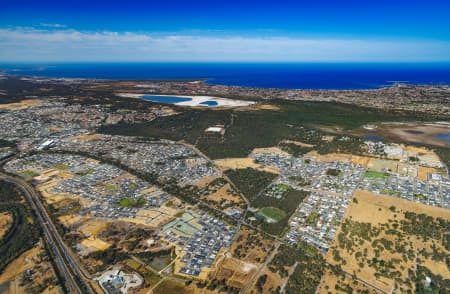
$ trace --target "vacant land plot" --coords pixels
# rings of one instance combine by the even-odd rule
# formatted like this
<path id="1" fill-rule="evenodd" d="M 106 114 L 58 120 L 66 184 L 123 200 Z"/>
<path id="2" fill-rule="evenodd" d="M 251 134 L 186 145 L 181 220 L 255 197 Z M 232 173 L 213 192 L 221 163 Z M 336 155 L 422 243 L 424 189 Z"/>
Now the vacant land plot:
<path id="1" fill-rule="evenodd" d="M 13 219 L 13 217 L 11 213 L 9 212 L 3 212 L 1 213 L 0 214 L 0 240 L 2 239 L 4 235 L 9 229 L 12 223 Z"/>
<path id="2" fill-rule="evenodd" d="M 365 191 L 357 190 L 354 197 L 358 200 L 352 202 L 347 210 L 346 215 L 327 254 L 327 259 L 330 263 L 341 266 L 346 272 L 355 273 L 357 277 L 369 282 L 386 291 L 401 291 L 407 289 L 412 289 L 423 286 L 424 272 L 435 281 L 435 287 L 445 288 L 450 287 L 450 272 L 446 262 L 450 253 L 444 240 L 448 237 L 448 231 L 450 227 L 450 210 L 420 204 L 405 200 L 388 196 L 381 196 Z M 414 269 L 413 275 L 408 271 Z"/>
<path id="3" fill-rule="evenodd" d="M 105 250 L 111 246 L 112 245 L 100 239 L 91 237 L 91 238 L 84 239 L 80 244 L 84 247 L 86 248 L 84 249 L 83 249 L 81 253 L 82 255 L 86 255 L 92 252 L 97 251 L 101 251 Z"/>
<path id="4" fill-rule="evenodd" d="M 243 157 L 245 158 L 233 158 L 219 159 L 214 161 L 216 165 L 225 170 L 228 169 L 234 169 L 255 168 L 260 168 L 261 166 L 255 162 L 253 158 Z"/>
<path id="5" fill-rule="evenodd" d="M 35 106 L 38 106 L 42 104 L 41 100 L 37 99 L 26 99 L 18 102 L 5 104 L 0 104 L 0 109 L 15 110 L 19 110 Z"/>
<path id="6" fill-rule="evenodd" d="M 320 155 L 316 152 L 312 152 L 308 153 L 314 156 L 316 156 L 316 160 L 318 161 L 329 162 L 335 161 L 350 162 L 354 164 L 358 164 L 361 165 L 368 166 L 370 163 L 374 158 L 350 154 L 336 153 L 331 153 Z"/>
<path id="7" fill-rule="evenodd" d="M 326 269 L 319 285 L 316 293 L 320 294 L 337 293 L 358 293 L 375 294 L 379 294 L 380 292 L 370 287 L 366 286 L 360 282 L 351 278 L 343 273 L 339 274 L 334 273 L 330 269 Z"/>
<path id="8" fill-rule="evenodd" d="M 237 192 L 229 183 L 227 183 L 216 191 L 206 195 L 200 197 L 206 204 L 210 205 L 215 208 L 223 211 L 227 209 L 236 209 L 241 210 L 242 207 L 245 206 L 245 202 L 239 192 Z"/>
<path id="9" fill-rule="evenodd" d="M 266 267 L 264 267 L 257 279 L 256 279 L 254 284 L 250 293 L 254 294 L 265 293 L 277 293 L 277 289 L 278 289 L 286 282 L 286 278 L 281 277 L 276 273 L 271 271 Z"/>
<path id="10" fill-rule="evenodd" d="M 146 287 L 147 288 L 145 294 L 148 290 L 148 288 L 150 288 L 156 285 L 161 279 L 161 277 L 156 274 L 150 269 L 148 268 L 144 265 L 138 262 L 133 259 L 129 259 L 125 261 L 125 265 L 131 269 L 133 271 L 135 271 L 139 273 L 144 279 L 144 287 Z"/>
<path id="11" fill-rule="evenodd" d="M 260 233 L 252 229 L 245 227 L 243 227 L 240 231 L 234 242 L 232 244 L 230 250 L 234 257 L 244 261 L 256 264 L 260 264 L 264 262 L 270 252 L 272 252 L 275 247 L 274 241 L 265 237 Z"/>
<path id="12" fill-rule="evenodd" d="M 193 291 L 186 288 L 185 283 L 178 280 L 172 279 L 166 279 L 160 283 L 153 291 L 153 294 L 188 294 L 193 293 Z"/>
<path id="13" fill-rule="evenodd" d="M 256 272 L 257 268 L 254 264 L 248 263 L 232 257 L 227 257 L 220 264 L 215 276 L 215 279 L 219 280 L 226 280 L 226 284 L 230 287 L 237 288 L 241 288 L 245 287 L 248 282 L 253 276 Z"/>
<path id="14" fill-rule="evenodd" d="M 37 246 L 20 255 L 20 256 L 11 262 L 0 275 L 0 284 L 5 292 L 1 293 L 13 294 L 30 293 L 39 293 L 56 294 L 62 291 L 57 284 L 56 276 L 51 265 L 45 257 L 45 252 L 41 247 Z M 29 269 L 33 274 L 32 279 L 24 278 L 24 274 Z"/>

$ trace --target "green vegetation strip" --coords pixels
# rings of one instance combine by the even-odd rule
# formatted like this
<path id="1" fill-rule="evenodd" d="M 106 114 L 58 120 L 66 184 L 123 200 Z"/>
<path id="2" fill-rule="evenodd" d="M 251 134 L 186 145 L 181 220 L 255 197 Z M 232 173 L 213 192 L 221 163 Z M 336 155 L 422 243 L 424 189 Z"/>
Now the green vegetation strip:
<path id="1" fill-rule="evenodd" d="M 389 111 L 377 109 L 360 107 L 352 105 L 335 103 L 275 100 L 270 102 L 280 110 L 239 111 L 235 110 L 186 109 L 178 115 L 159 118 L 150 122 L 138 123 L 122 123 L 101 127 L 98 132 L 115 135 L 137 136 L 178 140 L 185 140 L 192 144 L 196 144 L 199 149 L 211 158 L 241 157 L 246 156 L 256 147 L 265 147 L 277 145 L 280 141 L 285 139 L 301 141 L 315 146 L 319 153 L 334 152 L 338 151 L 343 152 L 359 151 L 359 145 L 363 140 L 359 138 L 350 137 L 345 140 L 336 139 L 330 142 L 322 140 L 322 132 L 318 131 L 320 126 L 339 127 L 345 130 L 358 128 L 363 124 L 390 121 L 414 121 L 428 119 L 417 114 L 400 111 Z M 226 129 L 224 136 L 211 136 L 205 134 L 205 129 L 218 124 L 225 125 Z M 302 153 L 308 150 L 291 146 L 285 146 L 295 153 Z"/>
<path id="2" fill-rule="evenodd" d="M 369 178 L 383 178 L 385 179 L 389 177 L 389 174 L 385 172 L 372 171 L 368 170 L 370 171 L 366 171 L 364 177 Z"/>
<path id="3" fill-rule="evenodd" d="M 129 198 L 123 198 L 117 203 L 122 207 L 127 207 L 140 208 L 144 206 L 146 202 L 145 199 L 141 198 L 135 198 L 137 199 Z"/>
<path id="4" fill-rule="evenodd" d="M 19 174 L 26 177 L 36 177 L 40 175 L 40 174 L 34 171 L 30 170 L 25 170 L 19 173 Z"/>
<path id="5" fill-rule="evenodd" d="M 34 223 L 31 213 L 28 207 L 23 204 L 23 197 L 17 188 L 12 184 L 6 182 L 0 181 L 0 212 L 6 211 L 12 213 L 13 217 L 13 223 L 0 241 L 0 272 L 14 259 L 27 250 L 31 249 L 39 239 L 40 233 L 39 227 Z"/>

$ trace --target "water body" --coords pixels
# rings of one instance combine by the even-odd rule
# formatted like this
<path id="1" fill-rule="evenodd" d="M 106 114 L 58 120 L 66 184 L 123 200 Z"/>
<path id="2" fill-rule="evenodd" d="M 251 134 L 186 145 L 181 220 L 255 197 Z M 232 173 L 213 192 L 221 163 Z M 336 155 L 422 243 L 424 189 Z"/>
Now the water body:
<path id="1" fill-rule="evenodd" d="M 192 101 L 192 99 L 187 97 L 171 96 L 143 95 L 141 98 L 148 101 L 158 102 L 162 103 L 173 104 L 183 102 Z"/>
<path id="2" fill-rule="evenodd" d="M 447 142 L 447 146 L 448 144 L 450 147 L 450 134 L 438 134 L 435 136 L 439 139 Z"/>
<path id="3" fill-rule="evenodd" d="M 372 141 L 384 141 L 384 138 L 382 136 L 371 134 L 367 134 L 363 135 L 363 136 L 365 140 L 366 139 Z"/>
<path id="4" fill-rule="evenodd" d="M 218 103 L 215 101 L 205 101 L 198 104 L 209 106 L 218 106 Z"/>
<path id="5" fill-rule="evenodd" d="M 417 84 L 450 84 L 450 63 L 404 63 L 400 64 L 390 63 L 237 63 L 77 63 L 67 64 L 0 64 L 0 69 L 11 74 L 74 78 L 86 78 L 139 80 L 204 80 L 210 84 L 271 88 L 300 89 L 372 89 L 391 85 L 399 82 Z"/>

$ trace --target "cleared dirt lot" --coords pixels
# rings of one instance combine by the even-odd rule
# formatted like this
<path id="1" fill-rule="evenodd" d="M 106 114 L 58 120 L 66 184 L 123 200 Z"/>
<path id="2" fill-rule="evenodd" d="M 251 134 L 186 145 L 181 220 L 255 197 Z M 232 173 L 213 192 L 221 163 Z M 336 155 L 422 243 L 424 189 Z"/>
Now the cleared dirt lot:
<path id="1" fill-rule="evenodd" d="M 218 280 L 226 280 L 226 284 L 231 287 L 238 288 L 243 288 L 251 279 L 256 272 L 257 266 L 253 264 L 231 257 L 226 257 L 221 263 L 214 277 Z"/>

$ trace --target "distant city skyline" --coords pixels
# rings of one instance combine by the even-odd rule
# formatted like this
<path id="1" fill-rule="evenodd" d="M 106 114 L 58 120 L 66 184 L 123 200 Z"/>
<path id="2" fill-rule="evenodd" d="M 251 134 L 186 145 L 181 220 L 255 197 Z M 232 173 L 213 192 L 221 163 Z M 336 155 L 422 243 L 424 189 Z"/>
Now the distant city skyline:
<path id="1" fill-rule="evenodd" d="M 236 1 L 224 1 L 217 3 L 210 1 L 149 1 L 145 3 L 141 1 L 77 1 L 73 3 L 62 3 L 63 1 L 18 1 L 3 3 L 0 12 L 0 62 L 50 62 L 177 61 L 210 62 L 215 61 L 264 62 L 437 62 L 450 61 L 450 3 L 446 1 L 379 1 L 367 3 L 360 1 L 298 1 L 294 3 L 287 1 L 247 1 L 243 3 Z"/>

